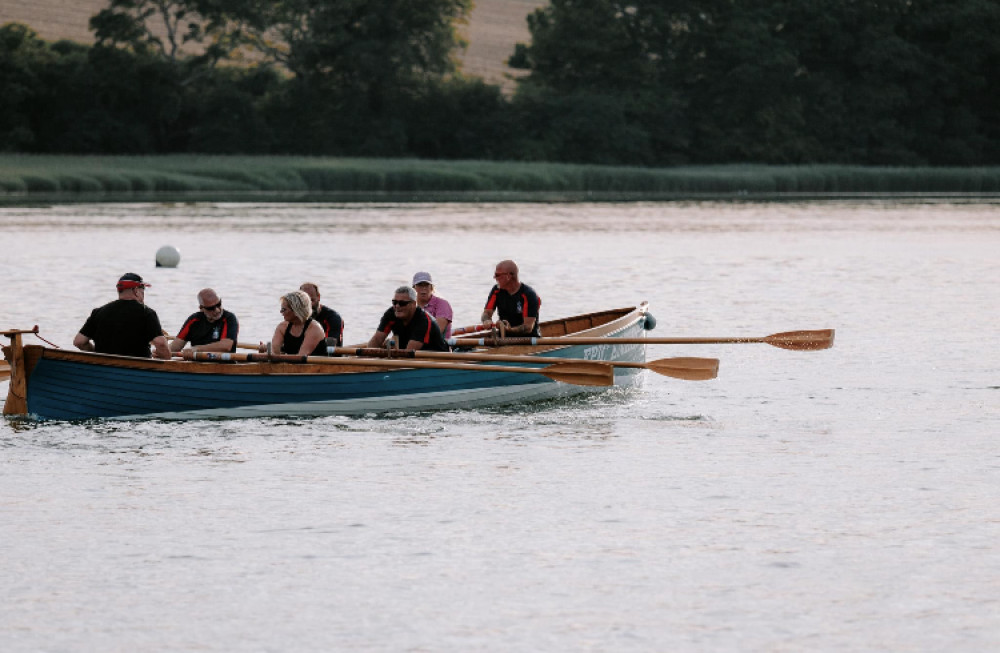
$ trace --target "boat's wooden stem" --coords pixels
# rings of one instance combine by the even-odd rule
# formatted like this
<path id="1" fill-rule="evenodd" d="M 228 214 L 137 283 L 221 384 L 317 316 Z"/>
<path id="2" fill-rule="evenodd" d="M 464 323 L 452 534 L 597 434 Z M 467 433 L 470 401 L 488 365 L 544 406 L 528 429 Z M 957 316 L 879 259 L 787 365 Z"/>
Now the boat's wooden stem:
<path id="1" fill-rule="evenodd" d="M 37 333 L 37 326 L 32 330 L 12 330 L 0 331 L 0 335 L 8 337 L 11 341 L 9 346 L 3 349 L 10 366 L 11 379 L 8 390 L 8 394 L 3 411 L 3 415 L 24 415 L 28 413 L 27 402 L 27 394 L 26 371 L 22 339 L 22 334 L 29 333 Z"/>
<path id="2" fill-rule="evenodd" d="M 570 358 L 546 358 L 537 356 L 482 353 L 441 352 L 363 348 L 330 347 L 328 351 L 334 354 L 364 357 L 391 358 L 409 358 L 454 361 L 504 362 L 536 364 L 557 363 L 593 363 L 597 362 L 620 368 L 644 369 L 670 377 L 686 380 L 709 380 L 717 377 L 719 364 L 719 359 L 687 357 L 666 358 L 648 362 L 611 361 Z"/>
<path id="3" fill-rule="evenodd" d="M 832 348 L 834 340 L 834 329 L 785 332 L 763 337 L 682 337 L 668 338 L 646 337 L 641 338 L 599 337 L 522 337 L 466 339 L 460 338 L 449 338 L 449 344 L 459 346 L 560 345 L 639 344 L 718 344 L 741 343 L 763 343 L 788 350 L 809 351 Z"/>

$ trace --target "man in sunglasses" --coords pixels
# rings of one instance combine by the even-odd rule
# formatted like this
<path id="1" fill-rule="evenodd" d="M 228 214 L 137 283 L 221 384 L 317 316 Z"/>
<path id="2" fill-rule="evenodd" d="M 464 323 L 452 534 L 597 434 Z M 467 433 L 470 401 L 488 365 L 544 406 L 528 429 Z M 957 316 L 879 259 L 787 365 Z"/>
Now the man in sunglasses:
<path id="1" fill-rule="evenodd" d="M 489 294 L 481 319 L 485 329 L 492 328 L 492 317 L 495 310 L 498 314 L 498 322 L 503 325 L 504 335 L 511 335 L 539 337 L 538 322 L 541 300 L 531 287 L 519 281 L 517 265 L 511 260 L 503 260 L 496 265 L 494 277 L 495 283 Z"/>
<path id="2" fill-rule="evenodd" d="M 222 307 L 222 301 L 213 289 L 205 288 L 198 293 L 199 311 L 189 316 L 176 336 L 169 344 L 171 352 L 179 352 L 190 342 L 193 351 L 214 352 L 235 352 L 239 329 L 239 324 L 235 315 Z"/>
<path id="3" fill-rule="evenodd" d="M 417 305 L 417 293 L 411 286 L 401 286 L 396 289 L 391 307 L 383 314 L 378 328 L 368 343 L 368 347 L 383 347 L 390 333 L 395 335 L 399 349 L 434 351 L 451 351 L 448 346 L 435 319 Z"/>
<path id="4" fill-rule="evenodd" d="M 93 310 L 86 322 L 74 339 L 73 345 L 83 351 L 149 358 L 151 344 L 156 358 L 169 359 L 171 355 L 156 312 L 144 304 L 145 288 L 149 285 L 136 273 L 125 273 L 116 284 L 118 299 Z"/>

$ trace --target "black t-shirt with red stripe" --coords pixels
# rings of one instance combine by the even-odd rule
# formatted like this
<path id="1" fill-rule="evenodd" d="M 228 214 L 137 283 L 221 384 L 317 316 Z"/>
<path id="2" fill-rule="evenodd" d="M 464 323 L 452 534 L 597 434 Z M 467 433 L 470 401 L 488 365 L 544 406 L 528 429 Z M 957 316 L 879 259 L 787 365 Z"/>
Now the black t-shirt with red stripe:
<path id="1" fill-rule="evenodd" d="M 210 344 L 225 339 L 230 339 L 234 342 L 230 351 L 235 353 L 238 336 L 239 326 L 236 315 L 224 309 L 221 316 L 216 322 L 209 322 L 204 313 L 200 311 L 192 314 L 186 320 L 177 335 L 178 339 L 186 341 L 194 346 Z"/>
<path id="2" fill-rule="evenodd" d="M 422 342 L 422 350 L 433 351 L 451 351 L 443 337 L 439 327 L 434 319 L 429 316 L 422 308 L 417 307 L 409 324 L 405 324 L 395 316 L 393 308 L 388 309 L 381 318 L 378 330 L 387 335 L 391 332 L 397 337 L 399 349 L 405 349 L 411 339 Z"/>
<path id="3" fill-rule="evenodd" d="M 491 290 L 485 306 L 486 311 L 498 310 L 498 320 L 506 320 L 513 328 L 524 324 L 526 318 L 531 317 L 535 318 L 535 324 L 530 334 L 535 337 L 539 336 L 539 316 L 541 300 L 531 287 L 522 283 L 515 293 L 511 294 L 495 285 Z"/>
<path id="4" fill-rule="evenodd" d="M 327 306 L 321 305 L 319 311 L 314 312 L 312 317 L 323 327 L 326 338 L 336 338 L 338 347 L 343 345 L 343 321 L 339 313 Z"/>

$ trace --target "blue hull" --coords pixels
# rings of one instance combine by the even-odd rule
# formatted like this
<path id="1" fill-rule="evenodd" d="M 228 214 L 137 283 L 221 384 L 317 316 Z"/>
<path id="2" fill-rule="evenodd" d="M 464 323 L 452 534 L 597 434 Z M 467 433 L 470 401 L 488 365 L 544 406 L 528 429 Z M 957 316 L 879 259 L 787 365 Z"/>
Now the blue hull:
<path id="1" fill-rule="evenodd" d="M 603 389 L 558 383 L 539 374 L 433 369 L 384 369 L 377 371 L 321 373 L 297 373 L 286 365 L 242 364 L 262 373 L 236 373 L 234 364 L 173 362 L 157 364 L 105 356 L 44 350 L 27 379 L 27 413 L 39 419 L 74 420 L 97 418 L 154 418 L 177 419 L 265 416 L 309 416 L 477 407 L 529 401 L 599 391 Z M 537 353 L 540 359 L 583 358 L 595 360 L 645 362 L 644 345 L 604 345 L 566 347 Z M 590 329 L 586 333 L 601 331 L 603 335 L 634 338 L 642 336 L 642 312 L 634 312 L 600 329 Z M 630 385 L 638 382 L 640 369 L 618 369 L 615 374 L 615 386 Z"/>

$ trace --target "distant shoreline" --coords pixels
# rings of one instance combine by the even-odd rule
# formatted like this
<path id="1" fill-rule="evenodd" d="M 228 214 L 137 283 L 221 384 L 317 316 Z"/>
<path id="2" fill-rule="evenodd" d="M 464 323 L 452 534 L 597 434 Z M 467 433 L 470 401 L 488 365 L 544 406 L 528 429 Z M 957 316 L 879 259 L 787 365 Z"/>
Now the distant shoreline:
<path id="1" fill-rule="evenodd" d="M 1000 203 L 1000 193 L 909 193 L 893 192 L 871 193 L 666 193 L 559 193 L 533 192 L 484 193 L 472 191 L 449 193 L 419 193 L 397 192 L 375 193 L 290 193 L 279 191 L 230 192 L 192 192 L 162 191 L 143 193 L 0 193 L 0 206 L 28 206 L 68 204 L 136 203 L 181 204 L 216 203 L 249 204 L 292 204 L 299 203 L 356 204 L 539 203 L 543 204 L 669 202 L 770 202 L 779 203 L 807 202 L 886 201 L 922 204 L 933 202 L 954 204 L 983 203 Z"/>
<path id="2" fill-rule="evenodd" d="M 161 156 L 81 156 L 0 154 L 0 204 L 164 201 L 394 202 L 532 202 L 869 200 L 882 198 L 957 201 L 1000 199 L 1000 167 L 951 168 L 820 165 L 787 166 L 731 165 L 648 168 L 544 163 L 278 156 L 167 155 Z"/>

